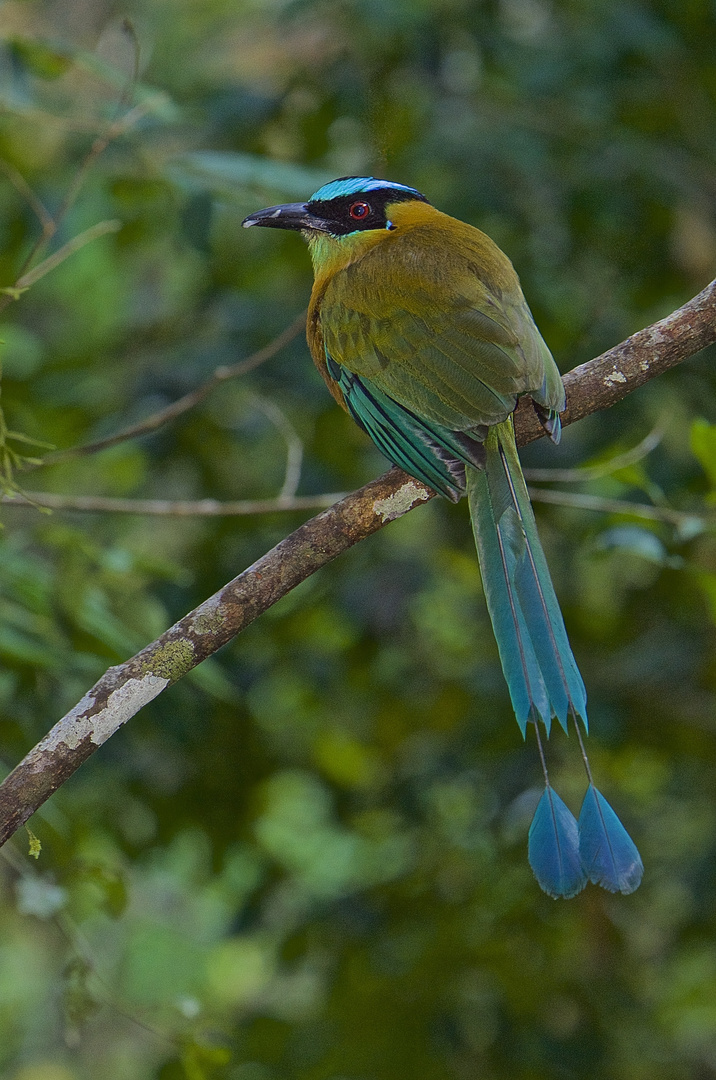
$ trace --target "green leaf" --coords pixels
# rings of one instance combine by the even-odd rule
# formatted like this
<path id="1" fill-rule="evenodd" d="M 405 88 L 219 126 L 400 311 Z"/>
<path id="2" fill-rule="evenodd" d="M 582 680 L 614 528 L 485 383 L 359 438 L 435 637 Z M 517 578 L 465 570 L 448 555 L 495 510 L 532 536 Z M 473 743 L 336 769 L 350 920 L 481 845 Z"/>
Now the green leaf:
<path id="1" fill-rule="evenodd" d="M 202 1045 L 193 1040 L 184 1047 L 181 1060 L 185 1075 L 187 1080 L 210 1080 L 219 1076 L 231 1060 L 231 1052 L 227 1047 Z"/>
<path id="2" fill-rule="evenodd" d="M 705 418 L 696 418 L 691 425 L 690 440 L 692 451 L 704 469 L 712 487 L 716 488 L 716 425 L 709 424 Z"/>
<path id="3" fill-rule="evenodd" d="M 88 982 L 93 973 L 90 964 L 78 956 L 71 960 L 65 969 L 64 974 L 63 1002 L 66 1019 L 72 1027 L 78 1027 L 86 1021 L 99 1007 L 97 1000 L 88 987 Z"/>
<path id="4" fill-rule="evenodd" d="M 18 37 L 11 40 L 11 46 L 14 54 L 32 74 L 44 79 L 52 80 L 64 74 L 71 66 L 73 60 L 63 51 L 59 51 L 48 44 L 41 41 Z"/>
<path id="5" fill-rule="evenodd" d="M 18 36 L 10 42 L 14 55 L 30 73 L 44 79 L 56 79 L 74 66 L 89 73 L 123 94 L 127 91 L 127 75 L 125 71 L 105 61 L 94 52 L 76 47 L 66 42 L 48 42 L 37 39 Z M 163 122 L 174 123 L 180 118 L 180 111 L 167 92 L 137 81 L 131 88 L 131 105 L 141 104 L 151 116 Z"/>
<path id="6" fill-rule="evenodd" d="M 97 886 L 101 894 L 103 909 L 114 918 L 118 918 L 124 913 L 128 900 L 128 895 L 126 885 L 123 879 L 118 873 L 103 866 L 95 865 L 84 869 L 82 876 Z"/>

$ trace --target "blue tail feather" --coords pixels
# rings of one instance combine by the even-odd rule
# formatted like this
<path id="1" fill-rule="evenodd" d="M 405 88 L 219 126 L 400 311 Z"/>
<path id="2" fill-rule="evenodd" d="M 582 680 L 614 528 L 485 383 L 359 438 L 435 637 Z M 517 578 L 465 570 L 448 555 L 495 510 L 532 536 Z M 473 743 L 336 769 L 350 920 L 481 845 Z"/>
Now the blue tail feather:
<path id="1" fill-rule="evenodd" d="M 561 612 L 537 530 L 516 447 L 511 422 L 497 429 L 499 458 L 494 465 L 488 460 L 488 475 L 494 488 L 506 484 L 523 539 L 522 546 L 514 570 L 516 583 L 541 670 L 551 698 L 554 712 L 566 732 L 569 713 L 581 716 L 586 726 L 586 691 L 571 650 Z"/>
<path id="2" fill-rule="evenodd" d="M 528 854 L 530 865 L 541 888 L 553 898 L 569 898 L 578 894 L 586 886 L 587 878 L 580 859 L 578 828 L 576 819 L 562 800 L 551 787 L 546 787 L 538 805 L 529 831 Z"/>
<path id="3" fill-rule="evenodd" d="M 542 720 L 549 732 L 552 713 L 549 698 L 510 571 L 514 558 L 511 530 L 497 529 L 485 471 L 468 470 L 468 493 L 486 600 L 497 642 L 504 674 L 507 681 L 516 718 L 524 738 L 528 721 L 537 717 Z"/>
<path id="4" fill-rule="evenodd" d="M 582 805 L 578 824 L 580 857 L 584 872 L 592 883 L 600 885 L 609 891 L 630 894 L 638 888 L 643 874 L 643 865 L 637 849 L 618 817 L 602 794 L 590 783 Z"/>
<path id="5" fill-rule="evenodd" d="M 485 443 L 486 466 L 484 471 L 467 468 L 468 494 L 486 598 L 517 719 L 523 731 L 532 710 L 540 716 L 549 731 L 550 718 L 555 715 L 566 732 L 570 715 L 579 716 L 586 726 L 586 692 L 568 641 L 561 613 L 542 549 L 518 458 L 511 419 L 490 429 Z"/>

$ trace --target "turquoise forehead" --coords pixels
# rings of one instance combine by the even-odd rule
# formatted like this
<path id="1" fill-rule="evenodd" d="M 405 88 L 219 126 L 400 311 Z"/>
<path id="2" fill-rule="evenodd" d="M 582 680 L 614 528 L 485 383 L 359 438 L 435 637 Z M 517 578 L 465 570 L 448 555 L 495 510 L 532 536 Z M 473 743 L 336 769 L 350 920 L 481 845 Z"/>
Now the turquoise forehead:
<path id="1" fill-rule="evenodd" d="M 393 189 L 403 192 L 420 195 L 416 189 L 397 183 L 370 177 L 354 177 L 339 180 L 335 180 L 323 186 L 311 196 L 310 202 L 319 201 L 325 201 L 349 195 L 367 193 L 377 190 L 389 190 Z"/>

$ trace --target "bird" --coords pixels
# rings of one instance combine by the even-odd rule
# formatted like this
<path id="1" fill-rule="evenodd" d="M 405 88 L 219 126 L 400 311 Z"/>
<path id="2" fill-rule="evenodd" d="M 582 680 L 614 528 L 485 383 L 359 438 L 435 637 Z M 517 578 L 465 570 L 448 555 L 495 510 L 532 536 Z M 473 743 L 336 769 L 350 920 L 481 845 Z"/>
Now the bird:
<path id="1" fill-rule="evenodd" d="M 593 780 L 584 741 L 588 726 L 585 686 L 572 652 L 540 540 L 516 447 L 513 414 L 520 396 L 528 396 L 548 437 L 558 444 L 566 401 L 561 374 L 536 325 L 511 261 L 483 231 L 438 210 L 414 187 L 377 178 L 351 176 L 326 183 L 305 202 L 276 205 L 250 214 L 242 224 L 298 231 L 307 241 L 315 275 L 307 319 L 308 350 L 333 397 L 368 435 L 388 459 L 441 496 L 455 502 L 467 495 L 486 601 L 515 715 L 523 737 L 534 727 L 544 783 L 528 833 L 528 859 L 539 886 L 553 898 L 577 896 L 589 880 L 611 892 L 632 893 L 641 882 L 644 867 L 634 842 Z M 547 738 L 554 718 L 566 733 L 574 729 L 587 777 L 587 791 L 577 820 L 550 783 L 542 731 Z"/>

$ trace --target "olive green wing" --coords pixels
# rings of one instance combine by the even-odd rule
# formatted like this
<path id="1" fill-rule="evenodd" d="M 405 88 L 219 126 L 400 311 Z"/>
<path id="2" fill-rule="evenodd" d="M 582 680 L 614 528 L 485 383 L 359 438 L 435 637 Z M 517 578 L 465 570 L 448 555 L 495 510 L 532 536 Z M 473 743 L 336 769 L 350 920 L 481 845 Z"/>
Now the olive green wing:
<path id="1" fill-rule="evenodd" d="M 419 416 L 454 431 L 467 431 L 501 422 L 513 411 L 518 397 L 528 392 L 546 411 L 558 413 L 564 406 L 564 392 L 557 367 L 536 327 L 509 261 L 484 235 L 466 225 L 468 239 L 446 252 L 444 234 L 438 258 L 435 253 L 438 238 L 428 229 L 417 229 L 376 246 L 363 258 L 336 274 L 326 288 L 319 310 L 327 356 L 349 372 L 369 379 L 375 387 Z M 495 272 L 486 257 L 502 260 Z M 483 250 L 482 239 L 490 246 Z"/>

